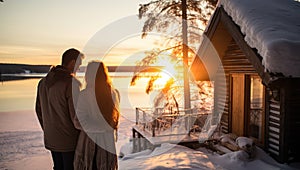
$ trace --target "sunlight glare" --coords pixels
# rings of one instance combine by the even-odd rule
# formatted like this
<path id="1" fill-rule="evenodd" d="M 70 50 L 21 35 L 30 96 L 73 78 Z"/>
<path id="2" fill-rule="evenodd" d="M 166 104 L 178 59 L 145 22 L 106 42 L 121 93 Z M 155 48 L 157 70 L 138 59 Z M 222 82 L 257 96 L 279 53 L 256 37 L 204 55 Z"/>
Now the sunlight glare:
<path id="1" fill-rule="evenodd" d="M 162 72 L 159 73 L 159 77 L 155 82 L 157 88 L 163 88 L 168 81 L 169 80 L 173 77 L 167 73 L 162 71 Z"/>
<path id="2" fill-rule="evenodd" d="M 157 65 L 159 66 L 163 66 L 163 70 L 159 73 L 159 77 L 156 81 L 156 85 L 160 87 L 161 88 L 163 88 L 168 81 L 169 80 L 173 78 L 178 77 L 179 72 L 175 70 L 175 63 L 166 58 L 159 58 L 158 62 L 157 60 Z"/>

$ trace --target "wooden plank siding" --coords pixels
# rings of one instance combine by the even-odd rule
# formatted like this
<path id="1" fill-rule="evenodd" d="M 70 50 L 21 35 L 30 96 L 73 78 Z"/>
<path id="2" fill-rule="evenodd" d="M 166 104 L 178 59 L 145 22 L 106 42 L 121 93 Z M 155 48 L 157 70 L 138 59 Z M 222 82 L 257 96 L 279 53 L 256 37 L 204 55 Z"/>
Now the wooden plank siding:
<path id="1" fill-rule="evenodd" d="M 298 135 L 299 137 L 300 127 L 300 108 L 299 110 L 300 104 L 300 79 L 298 78 L 293 78 L 295 79 L 291 79 L 281 80 L 282 84 L 280 90 L 280 97 L 281 105 L 283 108 L 281 109 L 281 113 L 283 116 L 283 128 L 280 130 L 284 130 L 282 135 L 284 142 L 281 146 L 283 149 L 283 154 L 284 152 L 283 158 L 283 162 L 287 162 L 298 161 L 300 160 L 300 144 L 299 146 L 300 141 Z"/>
<path id="2" fill-rule="evenodd" d="M 231 118 L 229 114 L 230 113 L 230 109 L 229 100 L 230 102 L 229 95 L 229 88 L 230 90 L 229 83 L 229 75 L 228 77 L 225 73 L 225 81 L 223 80 L 224 78 L 224 72 L 219 70 L 216 74 L 216 80 L 214 84 L 214 104 L 215 112 L 218 114 L 222 113 L 221 122 L 220 120 L 221 131 L 224 133 L 229 133 L 229 129 L 231 129 Z"/>
<path id="3" fill-rule="evenodd" d="M 222 133 L 230 133 L 231 131 L 231 106 L 231 101 L 229 97 L 230 88 L 229 85 L 229 76 L 225 74 L 226 78 L 226 84 L 221 82 L 223 81 L 218 81 L 218 76 L 214 85 L 215 88 L 214 91 L 215 94 L 214 97 L 215 98 L 214 103 L 215 112 L 222 113 L 222 115 L 220 123 Z M 226 96 L 225 99 L 226 100 L 225 102 L 219 99 L 218 96 L 219 95 L 224 95 L 224 92 Z M 225 85 L 226 89 L 223 88 Z M 223 111 L 220 109 L 223 108 Z"/>
<path id="4" fill-rule="evenodd" d="M 225 82 L 220 82 L 220 79 L 216 78 L 215 87 L 215 108 L 222 108 L 224 101 L 219 100 L 217 95 L 224 94 L 226 94 L 225 100 L 226 99 L 224 108 L 223 113 L 220 124 L 221 124 L 221 129 L 223 133 L 228 133 L 232 132 L 232 122 L 233 124 L 231 112 L 232 114 L 232 107 L 231 109 L 232 101 L 232 97 L 233 97 L 231 93 L 232 89 L 231 80 L 231 74 L 235 73 L 254 74 L 255 74 L 255 70 L 249 61 L 234 40 L 232 39 L 226 51 L 224 56 L 222 58 L 222 63 L 225 74 L 226 83 L 225 85 Z M 218 70 L 217 74 L 223 71 Z"/>
<path id="5" fill-rule="evenodd" d="M 245 55 L 241 50 L 235 41 L 232 39 L 226 50 L 225 55 L 222 59 L 222 62 L 225 73 L 240 73 L 238 72 L 247 73 L 255 73 L 255 70 Z"/>
<path id="6" fill-rule="evenodd" d="M 278 160 L 281 160 L 280 156 L 283 156 L 279 153 L 281 153 L 283 148 L 281 147 L 283 142 L 282 139 L 282 134 L 281 132 L 283 127 L 282 126 L 283 117 L 282 119 L 281 109 L 280 102 L 270 98 L 268 101 L 267 107 L 266 126 L 267 124 L 266 135 L 266 139 L 267 137 L 266 143 L 266 147 L 269 152 Z"/>
<path id="7" fill-rule="evenodd" d="M 222 7 L 220 7 L 220 11 L 221 21 L 224 25 L 229 33 L 232 37 L 237 43 L 242 50 L 243 55 L 247 55 L 247 56 L 248 61 L 251 61 L 252 65 L 252 67 L 254 67 L 259 76 L 262 78 L 263 84 L 267 85 L 270 81 L 270 75 L 264 71 L 266 70 L 262 64 L 262 57 L 258 54 L 256 50 L 250 47 L 244 39 L 244 35 L 241 33 L 240 28 L 240 27 L 233 22 L 231 18 L 225 11 Z M 244 68 L 244 69 L 248 69 L 247 68 L 248 67 Z M 252 68 L 248 68 L 249 69 L 251 69 Z"/>
<path id="8" fill-rule="evenodd" d="M 281 163 L 299 161 L 300 159 L 300 149 L 299 140 L 298 136 L 300 131 L 300 112 L 299 108 L 300 104 L 300 79 L 296 78 L 292 79 L 287 78 L 285 79 L 280 79 L 271 84 L 270 89 L 268 89 L 269 92 L 277 88 L 279 97 L 275 100 L 272 96 L 268 97 L 267 102 L 266 133 L 266 148 L 275 159 Z"/>

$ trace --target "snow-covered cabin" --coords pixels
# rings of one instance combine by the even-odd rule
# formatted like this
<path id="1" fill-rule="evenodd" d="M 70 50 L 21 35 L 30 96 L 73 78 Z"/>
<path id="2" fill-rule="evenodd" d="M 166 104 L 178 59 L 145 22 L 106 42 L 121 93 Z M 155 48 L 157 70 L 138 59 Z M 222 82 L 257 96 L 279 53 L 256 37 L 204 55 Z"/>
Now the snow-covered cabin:
<path id="1" fill-rule="evenodd" d="M 215 91 L 214 100 L 214 114 L 220 122 L 220 126 L 223 133 L 234 133 L 240 136 L 246 136 L 254 139 L 257 145 L 261 147 L 269 153 L 279 162 L 291 162 L 300 160 L 300 139 L 298 136 L 300 133 L 300 3 L 293 0 L 221 0 L 208 25 L 204 33 L 203 39 L 198 51 L 198 55 L 193 62 L 191 68 L 196 80 L 204 80 L 208 78 L 214 82 Z M 217 115 L 222 115 L 219 119 Z"/>

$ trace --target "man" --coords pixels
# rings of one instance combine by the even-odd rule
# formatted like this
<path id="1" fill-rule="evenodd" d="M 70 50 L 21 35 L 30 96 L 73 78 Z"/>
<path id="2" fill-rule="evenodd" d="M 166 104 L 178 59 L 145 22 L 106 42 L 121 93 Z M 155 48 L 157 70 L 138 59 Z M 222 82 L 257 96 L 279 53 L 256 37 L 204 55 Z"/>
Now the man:
<path id="1" fill-rule="evenodd" d="M 51 151 L 51 153 L 54 165 L 54 170 L 69 170 L 73 169 L 74 152 L 76 147 L 79 131 L 74 126 L 73 122 L 75 118 L 75 113 L 74 104 L 76 104 L 78 94 L 80 90 L 80 82 L 75 78 L 75 74 L 81 64 L 84 55 L 76 49 L 72 48 L 65 51 L 62 56 L 62 65 L 59 65 L 52 68 L 46 76 L 39 81 L 36 102 L 36 113 L 42 129 L 44 133 L 44 140 L 45 148 Z"/>

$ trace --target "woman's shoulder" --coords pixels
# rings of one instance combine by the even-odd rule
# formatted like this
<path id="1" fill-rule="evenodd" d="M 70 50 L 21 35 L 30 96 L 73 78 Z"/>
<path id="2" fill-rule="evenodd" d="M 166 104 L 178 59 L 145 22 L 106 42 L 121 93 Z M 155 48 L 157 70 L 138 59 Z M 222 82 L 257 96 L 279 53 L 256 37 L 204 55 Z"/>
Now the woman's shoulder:
<path id="1" fill-rule="evenodd" d="M 117 89 L 113 87 L 110 89 L 114 92 L 112 93 L 119 93 L 118 89 Z"/>
<path id="2" fill-rule="evenodd" d="M 112 92 L 114 99 L 117 99 L 117 101 L 120 101 L 120 92 L 116 89 L 112 87 Z"/>
<path id="3" fill-rule="evenodd" d="M 116 88 L 112 87 L 111 88 L 111 92 L 114 94 L 118 94 L 119 92 Z"/>

